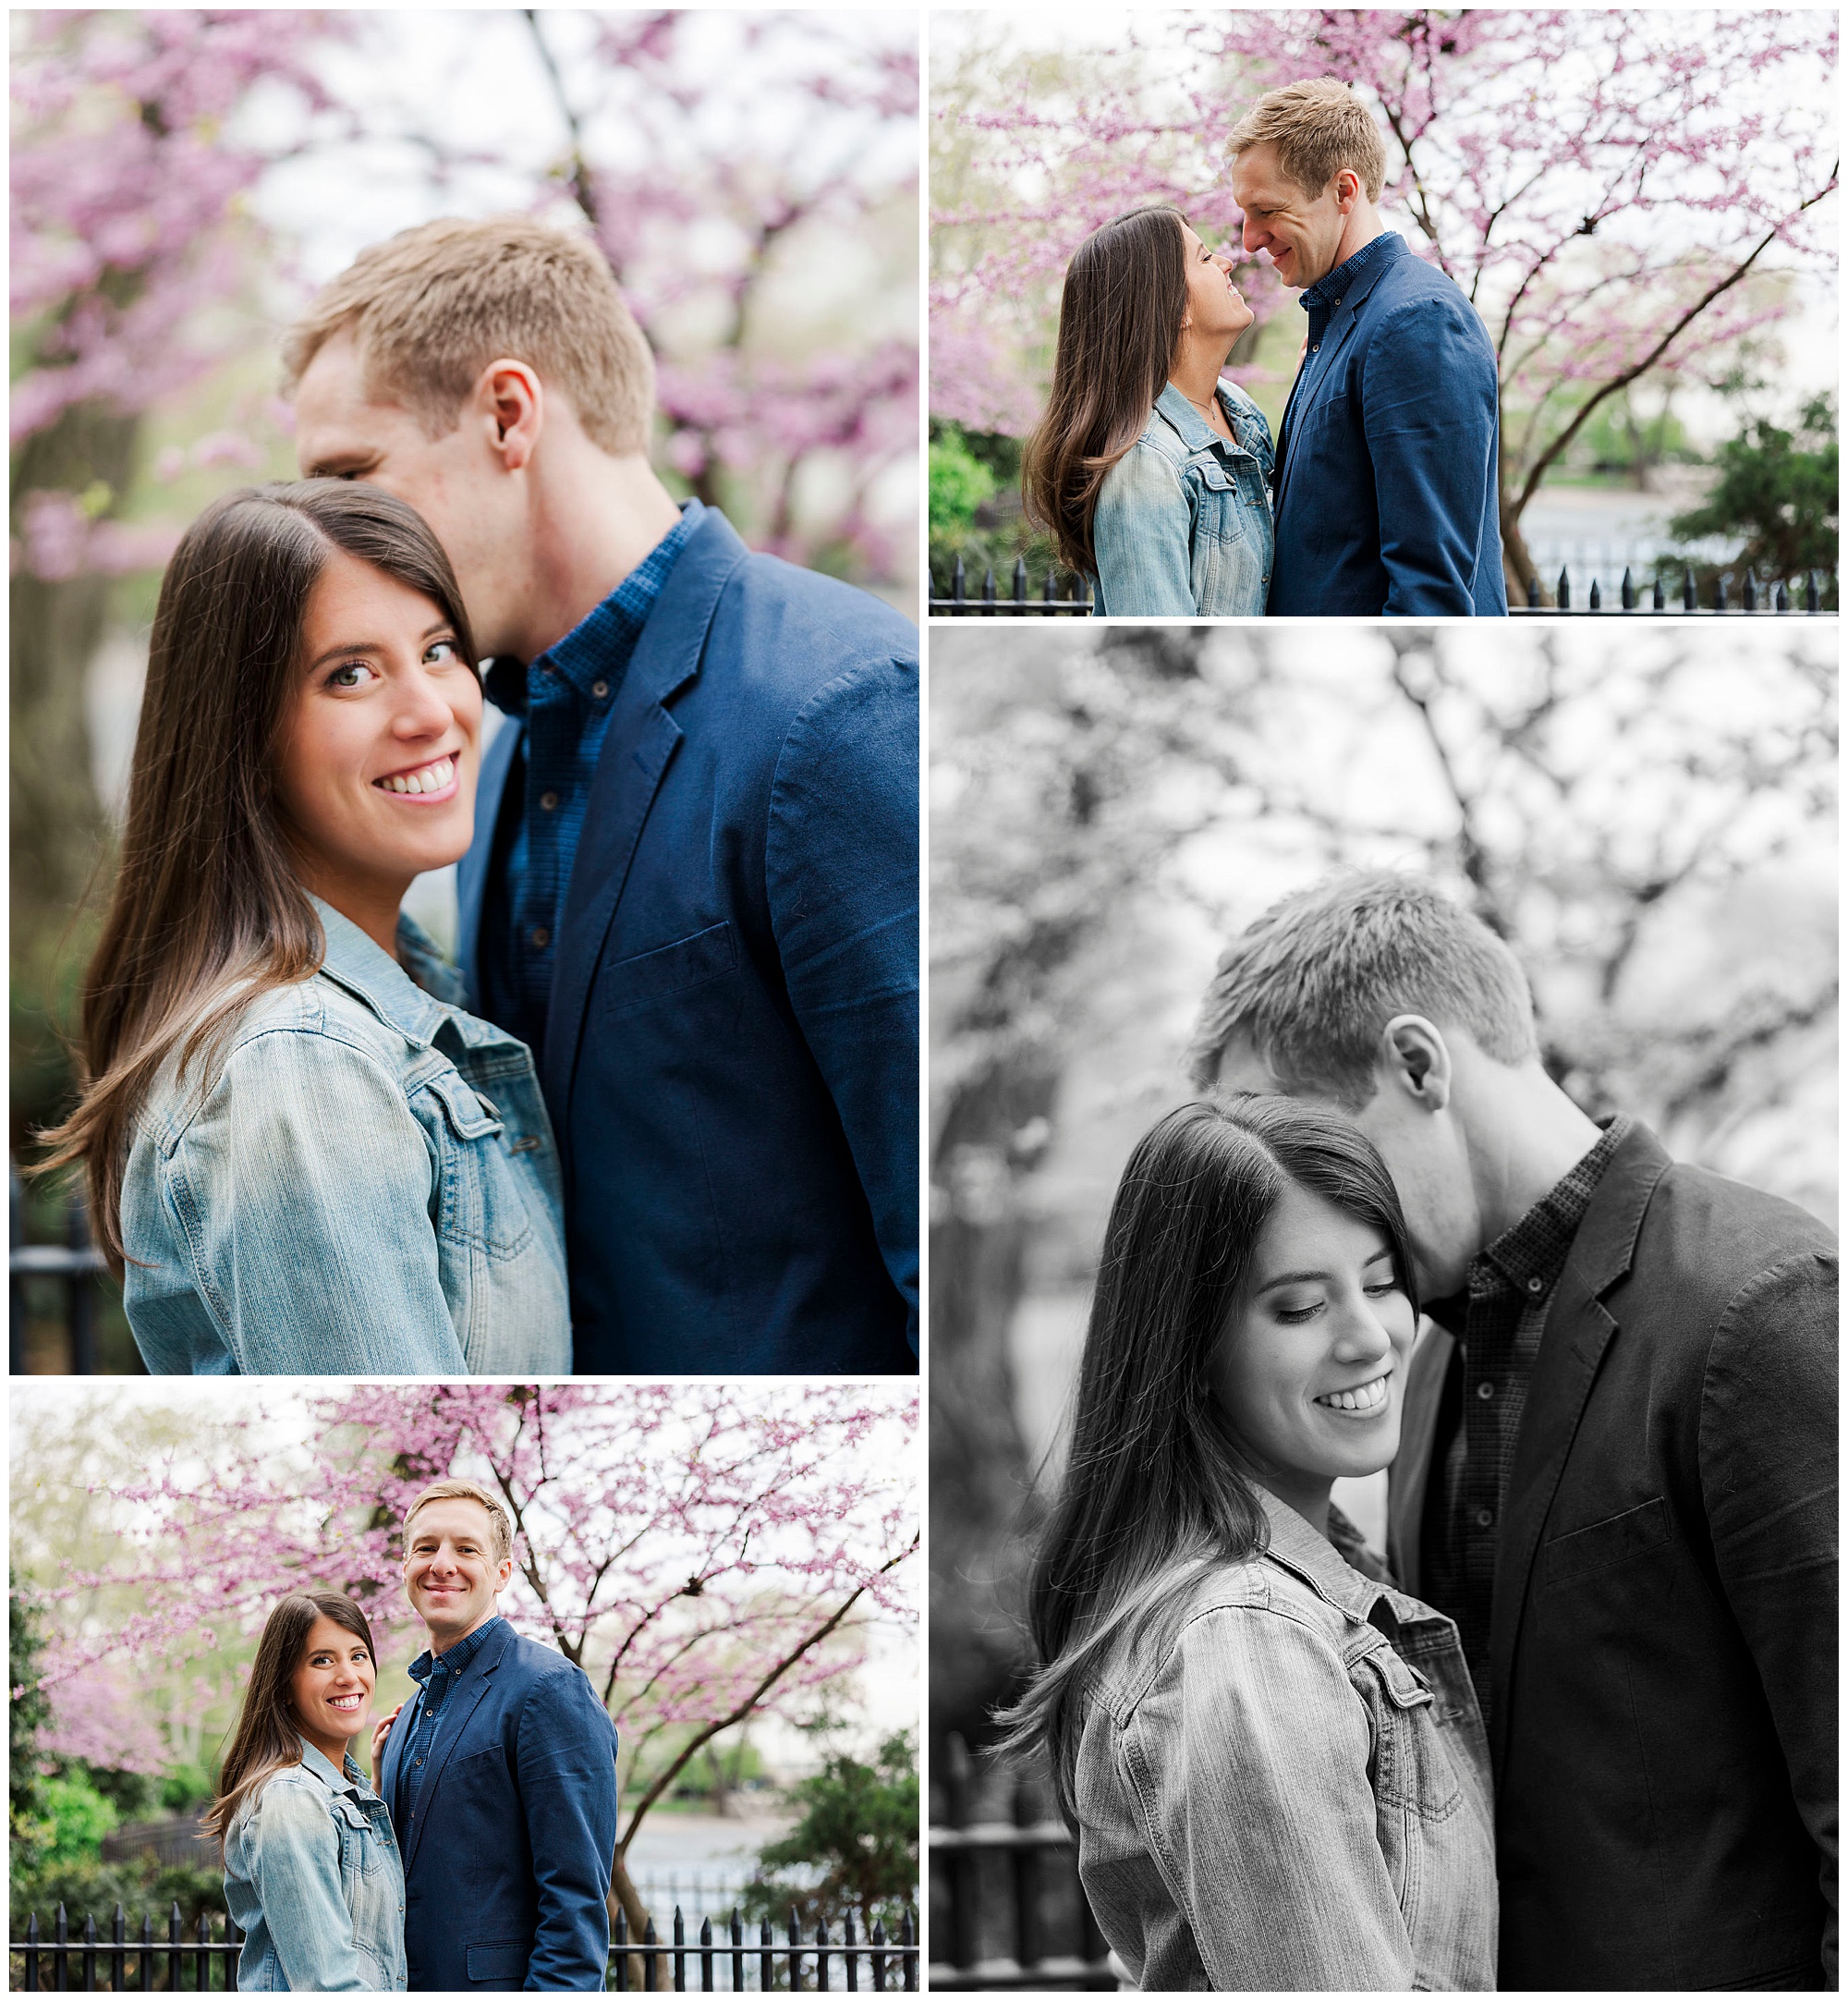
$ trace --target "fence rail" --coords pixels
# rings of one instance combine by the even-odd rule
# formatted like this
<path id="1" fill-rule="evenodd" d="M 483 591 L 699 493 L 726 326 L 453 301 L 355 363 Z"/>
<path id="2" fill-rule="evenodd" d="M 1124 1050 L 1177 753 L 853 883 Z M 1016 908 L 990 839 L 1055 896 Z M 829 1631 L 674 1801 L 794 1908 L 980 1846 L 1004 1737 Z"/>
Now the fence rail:
<path id="1" fill-rule="evenodd" d="M 792 1909 L 784 1939 L 777 1941 L 769 1920 L 762 1921 L 753 1940 L 735 1909 L 721 1937 L 708 1917 L 689 1942 L 682 1911 L 675 1909 L 671 1941 L 660 1941 L 651 1917 L 639 1942 L 630 1942 L 626 1914 L 618 1913 L 604 1984 L 617 1991 L 843 1991 L 918 1992 L 919 1950 L 913 1915 L 907 1911 L 894 1942 L 879 1922 L 862 1937 L 849 1913 L 833 1937 L 824 1920 L 805 1941 L 797 1913 Z M 190 1941 L 176 1901 L 169 1910 L 166 1939 L 155 1940 L 152 1915 L 142 1914 L 137 1939 L 121 1905 L 115 1906 L 109 1937 L 100 1937 L 94 1916 L 86 1916 L 80 1935 L 72 1939 L 66 1908 L 58 1905 L 50 1937 L 42 1936 L 37 1913 L 29 1914 L 23 1939 L 9 1942 L 9 1985 L 13 1991 L 201 1991 L 235 1989 L 242 1935 L 225 1913 L 201 1912 Z"/>
<path id="2" fill-rule="evenodd" d="M 29 1314 L 28 1285 L 55 1284 L 59 1308 L 54 1317 L 67 1336 L 70 1374 L 95 1374 L 98 1364 L 96 1336 L 99 1285 L 106 1271 L 103 1251 L 91 1242 L 82 1197 L 74 1192 L 67 1212 L 65 1245 L 37 1245 L 25 1242 L 22 1190 L 17 1168 L 9 1158 L 10 1373 L 23 1373 Z"/>
<path id="3" fill-rule="evenodd" d="M 1659 574 L 1646 583 L 1647 605 L 1630 567 L 1624 569 L 1616 606 L 1605 604 L 1600 579 L 1594 573 L 1587 591 L 1576 590 L 1568 567 L 1561 569 L 1551 605 L 1544 603 L 1538 576 L 1529 584 L 1525 604 L 1510 603 L 1511 615 L 1588 616 L 1616 609 L 1690 616 L 1787 615 L 1821 616 L 1827 573 L 1811 570 L 1799 579 L 1759 579 L 1748 568 L 1741 581 L 1731 569 L 1720 571 L 1715 580 L 1712 604 L 1700 605 L 1693 568 L 1687 567 L 1672 605 Z M 1096 616 L 1089 580 L 1048 571 L 1035 593 L 1024 558 L 1015 558 L 1009 595 L 1000 595 L 993 568 L 986 567 L 979 596 L 970 594 L 965 561 L 957 557 L 943 595 L 937 595 L 934 574 L 928 605 L 930 615 L 953 616 Z M 1736 604 L 1731 596 L 1735 582 L 1740 592 Z"/>
<path id="4" fill-rule="evenodd" d="M 1108 1949 L 1078 1880 L 1076 1844 L 1064 1821 L 1042 1816 L 1033 1787 L 1016 1778 L 1008 1801 L 1011 1818 L 979 1820 L 969 1816 L 974 1786 L 973 1763 L 964 1739 L 954 1734 L 948 1739 L 944 1779 L 949 1823 L 929 1828 L 932 1885 L 947 1897 L 947 1956 L 933 1959 L 928 1974 L 931 1991 L 1113 1990 L 1118 1983 Z M 1059 1892 L 1077 1909 L 1076 1936 L 1060 1942 L 1074 1950 L 1056 1951 L 1047 1919 L 1047 1895 Z M 982 1951 L 998 1935 L 1008 1950 Z M 933 1928 L 933 1942 L 941 1950 L 944 1935 Z M 1005 1884 L 1001 1896 L 994 1895 L 997 1877 Z"/>

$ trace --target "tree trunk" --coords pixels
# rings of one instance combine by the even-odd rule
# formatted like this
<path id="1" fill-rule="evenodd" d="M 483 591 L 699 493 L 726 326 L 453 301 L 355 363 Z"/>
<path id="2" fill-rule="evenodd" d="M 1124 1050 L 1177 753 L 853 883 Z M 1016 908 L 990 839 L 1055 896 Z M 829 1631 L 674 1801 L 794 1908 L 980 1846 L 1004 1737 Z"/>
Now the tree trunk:
<path id="1" fill-rule="evenodd" d="M 1525 605 L 1528 603 L 1528 586 L 1536 578 L 1535 567 L 1520 526 L 1521 508 L 1504 491 L 1500 500 L 1500 525 L 1504 564 L 1504 579 L 1510 604 Z M 1555 602 L 1552 592 L 1543 581 L 1540 587 L 1540 604 L 1550 605 Z"/>
<path id="2" fill-rule="evenodd" d="M 629 1940 L 639 1944 L 646 1930 L 649 1915 L 626 1870 L 626 1845 L 619 1845 L 614 1858 L 612 1885 L 606 1905 L 613 1930 L 619 1909 L 627 1916 Z M 624 1983 L 633 1988 L 642 1983 L 634 1976 L 636 1969 L 630 1968 L 631 1978 Z"/>
<path id="3" fill-rule="evenodd" d="M 110 832 L 94 786 L 85 708 L 85 677 L 107 627 L 112 580 L 86 574 L 54 583 L 20 568 L 11 579 L 11 802 L 12 1146 L 29 1143 L 29 1129 L 56 1117 L 67 1104 L 74 1077 L 62 1038 L 73 1028 L 77 991 L 90 939 L 101 919 L 100 902 L 78 910 L 107 852 Z M 35 490 L 83 494 L 100 482 L 119 496 L 132 471 L 140 421 L 86 403 L 72 408 L 21 446 L 12 471 L 12 532 L 19 538 L 21 499 Z"/>

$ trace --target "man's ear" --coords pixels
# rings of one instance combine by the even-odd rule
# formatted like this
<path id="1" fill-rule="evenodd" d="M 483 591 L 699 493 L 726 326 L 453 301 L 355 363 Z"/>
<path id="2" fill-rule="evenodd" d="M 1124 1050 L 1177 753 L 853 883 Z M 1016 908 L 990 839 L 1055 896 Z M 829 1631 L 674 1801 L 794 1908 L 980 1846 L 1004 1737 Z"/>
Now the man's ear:
<path id="1" fill-rule="evenodd" d="M 1446 1108 L 1454 1084 L 1452 1059 L 1441 1032 L 1425 1017 L 1407 1014 L 1392 1018 L 1381 1032 L 1380 1055 L 1392 1086 L 1423 1109 L 1434 1112 Z"/>
<path id="2" fill-rule="evenodd" d="M 490 363 L 478 379 L 473 399 L 474 413 L 486 425 L 491 447 L 509 472 L 520 470 L 529 463 L 544 421 L 544 393 L 539 377 L 527 363 L 505 358 Z"/>
<path id="3" fill-rule="evenodd" d="M 1357 173 L 1350 169 L 1338 170 L 1335 181 L 1338 211 L 1344 214 L 1351 213 L 1357 201 L 1362 188 Z"/>

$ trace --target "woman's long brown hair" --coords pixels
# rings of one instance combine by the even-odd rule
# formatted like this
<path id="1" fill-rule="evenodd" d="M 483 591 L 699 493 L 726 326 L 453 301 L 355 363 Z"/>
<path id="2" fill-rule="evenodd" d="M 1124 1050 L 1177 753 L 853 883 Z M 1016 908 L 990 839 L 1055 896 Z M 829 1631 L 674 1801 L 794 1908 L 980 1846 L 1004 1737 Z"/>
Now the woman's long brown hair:
<path id="1" fill-rule="evenodd" d="M 218 1839 L 222 1860 L 225 1838 L 241 1809 L 276 1772 L 301 1763 L 302 1730 L 292 1703 L 291 1678 L 302 1661 L 309 1636 L 320 1617 L 328 1617 L 364 1642 L 377 1670 L 376 1651 L 368 1622 L 359 1605 L 346 1594 L 328 1590 L 312 1590 L 286 1595 L 271 1611 L 261 1638 L 234 1738 L 222 1767 L 217 1794 L 202 1823 L 207 1834 Z"/>
<path id="2" fill-rule="evenodd" d="M 43 1136 L 52 1150 L 35 1172 L 84 1162 L 92 1226 L 117 1276 L 124 1263 L 118 1203 L 134 1117 L 159 1069 L 181 1043 L 180 1074 L 198 1065 L 207 1088 L 237 1015 L 260 994 L 309 977 L 324 959 L 323 930 L 294 868 L 275 795 L 276 756 L 299 691 L 301 636 L 309 598 L 332 552 L 343 550 L 422 594 L 441 608 L 471 666 L 477 661 L 455 574 L 435 535 L 414 509 L 372 486 L 329 479 L 241 489 L 217 500 L 187 531 L 164 572 L 153 626 L 118 870 L 104 927 L 82 989 L 79 1042 L 83 1093 L 66 1121 Z"/>
<path id="3" fill-rule="evenodd" d="M 1062 563 L 1079 576 L 1096 576 L 1092 527 L 1100 490 L 1107 471 L 1134 445 L 1169 378 L 1186 311 L 1187 276 L 1181 215 L 1170 207 L 1150 207 L 1126 214 L 1100 226 L 1080 244 L 1069 265 L 1063 292 L 1051 395 L 1045 414 L 1027 443 L 1023 460 L 1023 495 L 1027 517 L 1054 535 Z"/>

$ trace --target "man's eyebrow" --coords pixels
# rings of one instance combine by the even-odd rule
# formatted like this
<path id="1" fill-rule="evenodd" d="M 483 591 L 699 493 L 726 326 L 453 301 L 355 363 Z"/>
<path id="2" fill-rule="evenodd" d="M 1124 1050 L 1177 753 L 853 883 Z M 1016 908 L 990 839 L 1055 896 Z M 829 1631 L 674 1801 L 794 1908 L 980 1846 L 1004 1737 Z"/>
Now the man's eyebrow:
<path id="1" fill-rule="evenodd" d="M 311 462 L 306 477 L 335 477 L 344 472 L 368 470 L 378 462 L 378 453 L 355 448 L 327 454 Z"/>

